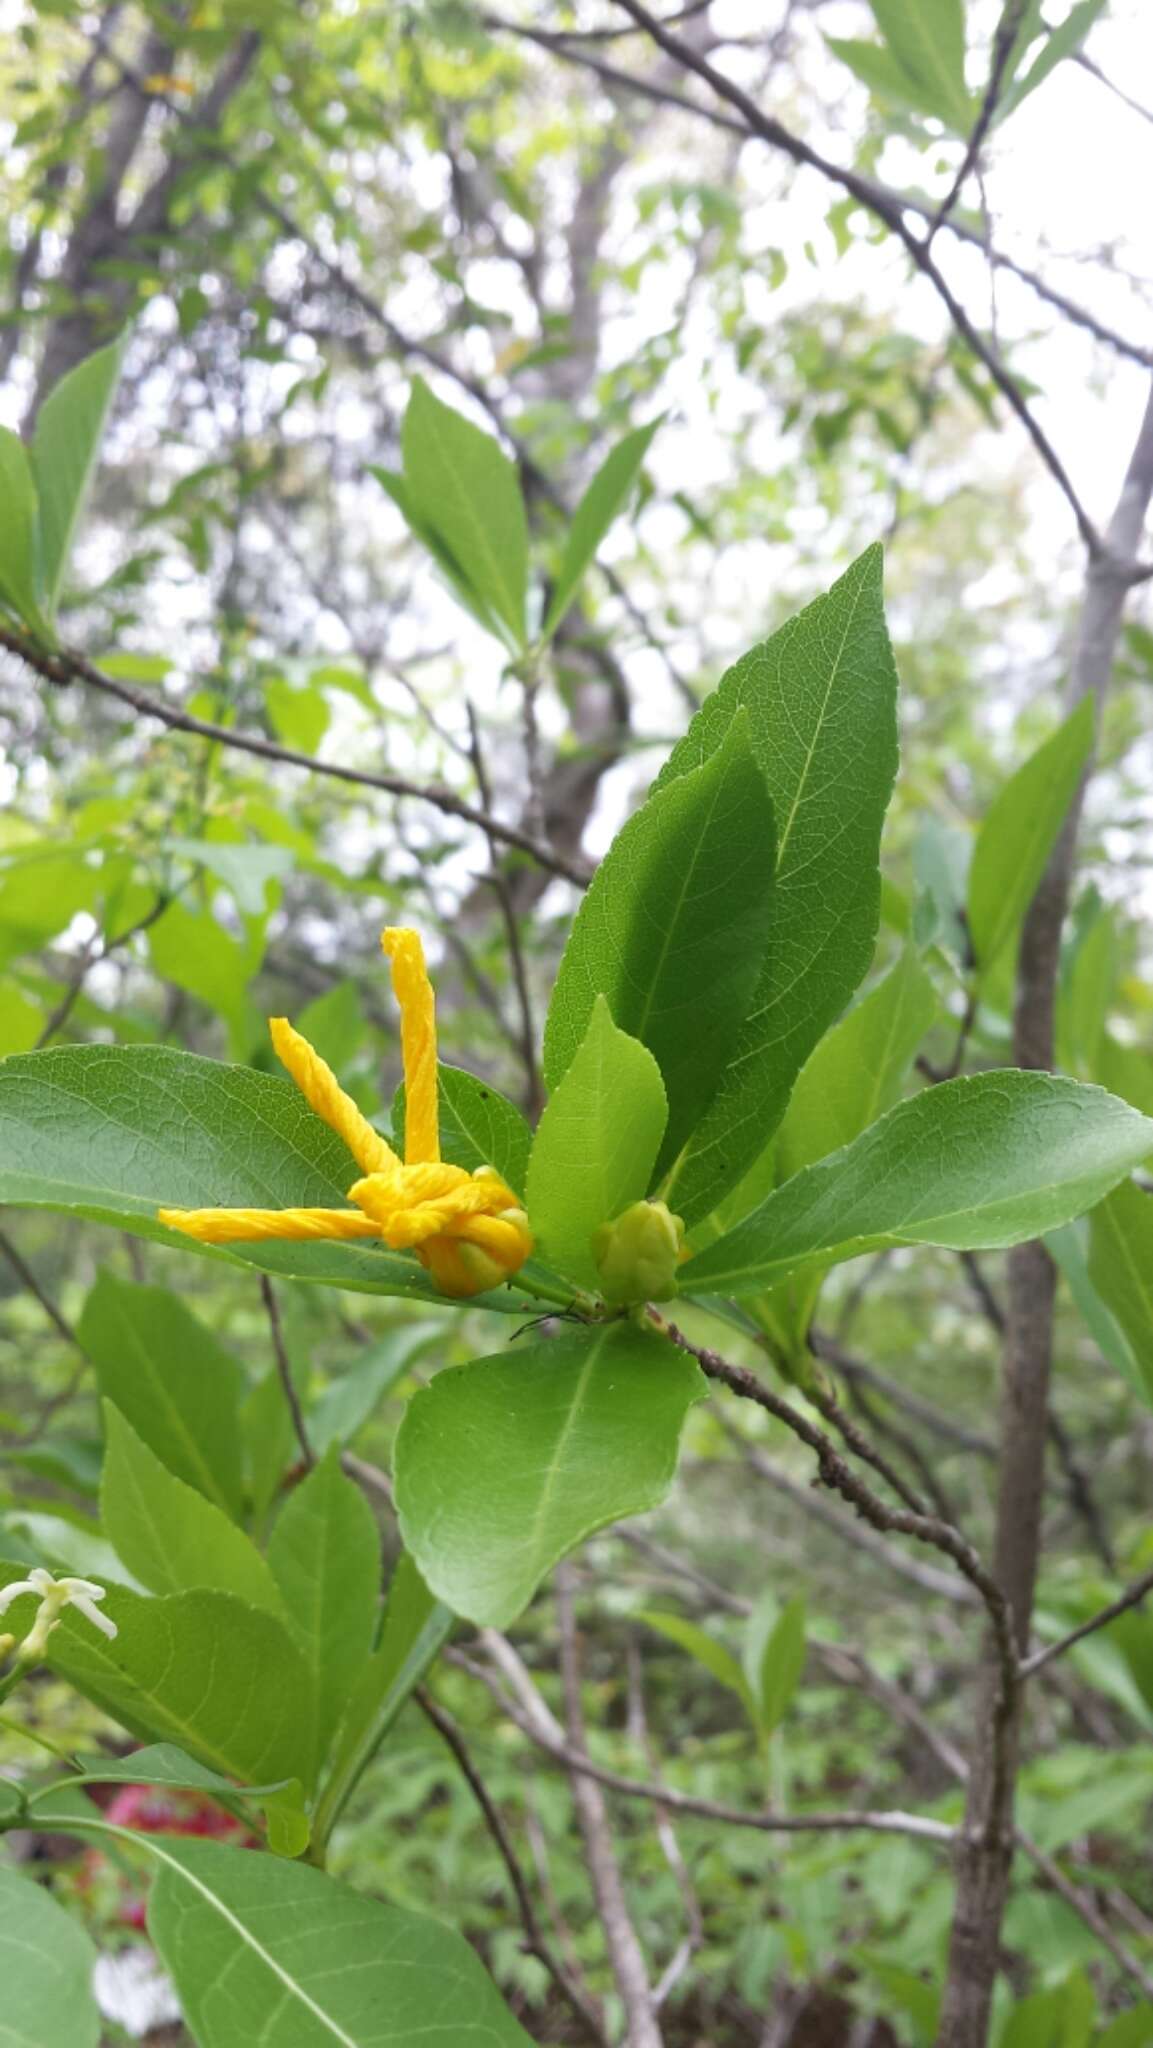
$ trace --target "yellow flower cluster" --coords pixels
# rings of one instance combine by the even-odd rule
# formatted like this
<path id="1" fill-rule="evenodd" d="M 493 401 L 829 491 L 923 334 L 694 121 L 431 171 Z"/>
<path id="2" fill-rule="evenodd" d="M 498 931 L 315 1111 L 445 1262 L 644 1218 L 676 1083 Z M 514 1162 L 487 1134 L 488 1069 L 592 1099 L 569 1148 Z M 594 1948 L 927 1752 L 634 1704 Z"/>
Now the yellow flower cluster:
<path id="1" fill-rule="evenodd" d="M 520 1201 L 490 1166 L 472 1172 L 440 1161 L 435 1001 L 418 933 L 404 928 L 387 928 L 382 938 L 400 1011 L 406 1102 L 404 1163 L 365 1118 L 312 1046 L 283 1018 L 269 1020 L 274 1049 L 313 1110 L 342 1138 L 363 1174 L 348 1190 L 349 1209 L 160 1209 L 158 1220 L 203 1242 L 217 1244 L 274 1239 L 379 1239 L 395 1250 L 412 1250 L 444 1295 L 466 1299 L 515 1275 L 532 1251 L 532 1237 Z"/>

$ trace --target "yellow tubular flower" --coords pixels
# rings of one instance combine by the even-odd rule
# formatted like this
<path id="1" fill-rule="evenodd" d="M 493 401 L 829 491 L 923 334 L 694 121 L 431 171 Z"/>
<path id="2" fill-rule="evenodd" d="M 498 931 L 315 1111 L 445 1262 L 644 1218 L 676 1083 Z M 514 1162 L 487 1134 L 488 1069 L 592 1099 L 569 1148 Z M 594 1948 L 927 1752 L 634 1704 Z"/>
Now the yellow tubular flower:
<path id="1" fill-rule="evenodd" d="M 435 1002 L 418 933 L 404 928 L 387 928 L 382 938 L 400 1011 L 406 1100 L 405 1163 L 363 1116 L 315 1050 L 284 1018 L 269 1020 L 274 1049 L 312 1108 L 342 1139 L 363 1173 L 348 1191 L 349 1209 L 160 1209 L 159 1221 L 204 1243 L 217 1244 L 284 1239 L 378 1239 L 397 1251 L 412 1250 L 443 1294 L 464 1299 L 511 1279 L 532 1252 L 532 1236 L 518 1199 L 489 1165 L 469 1172 L 440 1160 Z"/>

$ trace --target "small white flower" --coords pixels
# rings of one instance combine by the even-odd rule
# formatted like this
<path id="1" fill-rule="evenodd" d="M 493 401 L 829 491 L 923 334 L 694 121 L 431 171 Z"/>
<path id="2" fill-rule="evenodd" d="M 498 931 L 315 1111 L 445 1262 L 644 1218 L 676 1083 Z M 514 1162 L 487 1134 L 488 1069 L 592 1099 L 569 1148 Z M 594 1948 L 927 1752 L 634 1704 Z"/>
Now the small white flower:
<path id="1" fill-rule="evenodd" d="M 55 1578 L 45 1568 L 33 1567 L 24 1580 L 11 1583 L 0 1590 L 0 1616 L 13 1601 L 25 1594 L 35 1595 L 40 1603 L 30 1631 L 19 1645 L 16 1654 L 21 1663 L 41 1657 L 64 1608 L 70 1605 L 109 1639 L 117 1636 L 117 1626 L 109 1617 L 99 1611 L 98 1603 L 106 1598 L 106 1589 L 95 1583 L 76 1577 Z M 6 1650 L 12 1646 L 12 1637 L 0 1638 Z"/>

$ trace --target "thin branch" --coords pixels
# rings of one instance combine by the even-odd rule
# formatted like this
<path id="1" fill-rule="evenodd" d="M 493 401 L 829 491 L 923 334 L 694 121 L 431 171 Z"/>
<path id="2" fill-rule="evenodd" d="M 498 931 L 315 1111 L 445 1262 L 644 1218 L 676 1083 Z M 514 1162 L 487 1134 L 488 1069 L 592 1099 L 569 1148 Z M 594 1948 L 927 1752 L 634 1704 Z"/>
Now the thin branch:
<path id="1" fill-rule="evenodd" d="M 315 1466 L 316 1458 L 308 1433 L 287 1350 L 279 1308 L 271 1281 L 267 1275 L 260 1275 L 260 1289 L 269 1324 L 277 1372 L 279 1377 L 300 1449 L 303 1464 L 309 1471 Z"/>
<path id="2" fill-rule="evenodd" d="M 820 172 L 880 219 L 898 238 L 915 266 L 933 286 L 954 327 L 1010 405 L 1067 502 L 1091 559 L 1096 561 L 1107 556 L 1107 545 L 1087 512 L 1059 454 L 1032 411 L 1018 383 L 980 333 L 938 267 L 925 238 L 918 237 L 906 222 L 902 205 L 881 195 L 871 182 L 825 157 L 774 117 L 766 115 L 746 92 L 693 48 L 670 33 L 638 0 L 615 1 L 647 33 L 655 44 L 709 86 L 710 90 L 739 111 L 750 133 L 788 155 L 795 162 Z"/>
<path id="3" fill-rule="evenodd" d="M 782 1423 L 816 1455 L 820 1481 L 841 1496 L 878 1532 L 908 1535 L 948 1556 L 977 1592 L 986 1606 L 998 1650 L 1005 1699 L 1014 1697 L 1017 1659 L 1013 1646 L 1011 1616 L 1003 1593 L 965 1537 L 949 1524 L 924 1513 L 888 1507 L 846 1462 L 830 1438 L 789 1402 L 776 1394 L 751 1372 L 724 1359 L 720 1354 L 693 1343 L 672 1323 L 650 1307 L 649 1319 L 668 1339 L 697 1360 L 704 1374 L 744 1399 L 752 1401 Z"/>
<path id="4" fill-rule="evenodd" d="M 18 1436 L 9 1440 L 6 1447 L 10 1450 L 37 1440 L 54 1416 L 69 1403 L 81 1385 L 89 1363 L 75 1330 L 42 1287 L 35 1274 L 6 1232 L 0 1230 L 0 1250 L 24 1286 L 37 1302 L 62 1339 L 79 1353 L 78 1362 L 63 1387 L 43 1402 L 31 1424 Z"/>
<path id="5" fill-rule="evenodd" d="M 0 1230 L 0 1250 L 24 1286 L 33 1296 L 65 1342 L 71 1346 L 80 1348 L 76 1331 L 44 1290 L 33 1271 L 6 1232 Z"/>
<path id="6" fill-rule="evenodd" d="M 855 1519 L 814 1488 L 801 1482 L 767 1456 L 758 1446 L 747 1443 L 722 1415 L 721 1425 L 740 1446 L 743 1457 L 755 1473 L 787 1497 L 806 1514 L 822 1523 L 856 1552 L 865 1552 L 897 1576 L 934 1598 L 947 1600 L 953 1605 L 972 1605 L 977 1598 L 967 1581 L 918 1560 L 867 1525 Z"/>
<path id="7" fill-rule="evenodd" d="M 55 687 L 80 681 L 120 701 L 142 716 L 154 718 L 171 729 L 186 732 L 242 752 L 352 784 L 423 801 L 531 857 L 545 869 L 583 887 L 588 884 L 588 870 L 571 863 L 527 833 L 487 815 L 443 786 L 414 783 L 407 779 L 323 761 L 270 740 L 204 720 L 107 674 L 73 649 L 44 650 L 11 626 L 0 625 L 0 644 Z"/>
<path id="8" fill-rule="evenodd" d="M 694 99 L 595 58 L 561 34 L 513 21 L 488 11 L 478 17 L 488 30 L 529 40 L 563 61 L 597 75 L 607 84 L 690 115 L 729 134 L 749 140 L 748 125 Z M 1147 368 L 1153 367 L 1153 352 L 1109 328 L 1091 313 L 1011 257 L 986 244 L 986 237 L 963 220 L 952 216 L 943 224 L 954 237 L 982 250 L 990 264 L 1014 276 L 1069 321 L 1121 355 Z M 929 223 L 935 210 L 916 195 L 908 195 L 856 174 L 856 184 L 871 194 L 873 200 Z"/>
<path id="9" fill-rule="evenodd" d="M 996 1447 L 992 1439 L 976 1432 L 858 1357 L 827 1333 L 814 1329 L 810 1335 L 810 1347 L 818 1357 L 832 1364 L 848 1379 L 873 1387 L 887 1399 L 895 1403 L 937 1436 L 963 1450 L 988 1459 L 996 1458 Z"/>
<path id="10" fill-rule="evenodd" d="M 858 1426 L 828 1389 L 815 1385 L 807 1392 L 807 1397 L 829 1423 L 835 1428 L 852 1451 L 882 1477 L 903 1504 L 917 1514 L 927 1513 L 925 1502 Z"/>
<path id="11" fill-rule="evenodd" d="M 524 1930 L 526 1952 L 538 1958 L 563 1997 L 595 2041 L 604 2045 L 608 2040 L 601 2012 L 572 1980 L 559 1958 L 554 1954 L 539 1921 L 528 1882 L 506 1824 L 472 1758 L 456 1721 L 422 1685 L 415 1688 L 415 1699 L 452 1754 L 475 1799 L 506 1870 Z"/>
<path id="12" fill-rule="evenodd" d="M 1105 1626 L 1122 1614 L 1140 1604 L 1153 1589 L 1153 1569 L 1134 1582 L 1115 1600 L 1089 1620 L 1081 1624 L 1063 1637 L 1022 1660 L 1019 1666 L 1019 1674 L 1022 1679 L 1031 1677 L 1078 1642 Z"/>
<path id="13" fill-rule="evenodd" d="M 449 1659 L 485 1685 L 515 1725 L 541 1751 L 567 1770 L 627 1797 L 642 1799 L 677 1813 L 769 1834 L 813 1834 L 862 1832 L 950 1844 L 955 1838 L 955 1830 L 933 1819 L 896 1810 L 880 1812 L 850 1810 L 834 1813 L 781 1814 L 743 1810 L 685 1793 L 667 1784 L 638 1780 L 598 1764 L 586 1752 L 550 1732 L 548 1724 L 553 1718 L 544 1707 L 548 1720 L 513 1698 L 492 1674 L 464 1652 L 452 1651 Z M 508 1655 L 517 1656 L 507 1641 L 484 1630 L 481 1641 L 500 1669 L 508 1676 Z"/>
<path id="14" fill-rule="evenodd" d="M 168 892 L 160 891 L 150 910 L 123 932 L 98 944 L 98 934 L 93 934 L 92 940 L 81 949 L 63 995 L 46 1020 L 36 1041 L 35 1050 L 43 1049 L 68 1020 L 82 992 L 85 980 L 92 968 L 126 946 L 156 923 L 173 900 Z"/>
<path id="15" fill-rule="evenodd" d="M 1142 119 L 1153 125 L 1153 111 L 1130 95 L 1106 74 L 1084 51 L 1076 51 L 1073 57 L 1073 61 L 1097 80 L 1102 86 Z"/>
<path id="16" fill-rule="evenodd" d="M 926 254 L 938 230 L 951 213 L 971 172 L 978 167 L 982 148 L 994 118 L 1000 99 L 1002 86 L 1029 0 L 1008 0 L 995 34 L 991 53 L 990 72 L 980 108 L 969 137 L 962 161 L 951 186 L 929 225 L 924 240 Z"/>

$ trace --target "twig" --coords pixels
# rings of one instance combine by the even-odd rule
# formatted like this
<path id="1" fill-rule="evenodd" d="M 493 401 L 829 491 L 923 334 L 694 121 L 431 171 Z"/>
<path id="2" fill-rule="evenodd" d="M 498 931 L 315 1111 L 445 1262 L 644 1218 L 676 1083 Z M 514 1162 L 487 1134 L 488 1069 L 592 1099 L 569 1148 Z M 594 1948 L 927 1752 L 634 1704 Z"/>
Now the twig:
<path id="1" fill-rule="evenodd" d="M 97 946 L 97 934 L 81 949 L 64 994 L 46 1020 L 36 1041 L 35 1050 L 43 1049 L 68 1020 L 82 991 L 84 983 L 91 968 L 124 947 L 158 921 L 173 899 L 167 892 L 161 891 L 150 910 L 123 932 Z"/>
<path id="2" fill-rule="evenodd" d="M 311 1470 L 316 1463 L 315 1454 L 310 1441 L 285 1342 L 279 1308 L 271 1281 L 267 1275 L 260 1275 L 260 1289 L 269 1324 L 277 1371 L 289 1410 L 305 1468 Z"/>
<path id="3" fill-rule="evenodd" d="M 45 1291 L 31 1268 L 6 1233 L 0 1229 L 0 1249 L 26 1289 L 35 1299 L 66 1343 L 79 1349 L 79 1340 L 75 1330 Z"/>
<path id="4" fill-rule="evenodd" d="M 847 1413 L 829 1390 L 815 1385 L 807 1393 L 807 1397 L 823 1416 L 835 1428 L 852 1451 L 882 1477 L 901 1501 L 916 1514 L 926 1513 L 926 1506 L 919 1494 L 908 1484 Z"/>
<path id="5" fill-rule="evenodd" d="M 553 1952 L 540 1923 L 526 1877 L 505 1822 L 469 1752 L 456 1721 L 421 1684 L 414 1690 L 416 1702 L 451 1752 L 476 1801 L 504 1865 L 515 1898 L 524 1931 L 526 1951 L 541 1962 L 567 2003 L 598 2043 L 608 2042 L 601 2012 L 572 1980 L 561 1961 Z"/>
<path id="6" fill-rule="evenodd" d="M 482 812 L 445 787 L 320 760 L 256 734 L 246 733 L 200 718 L 117 679 L 113 679 L 76 651 L 62 648 L 50 652 L 6 625 L 0 625 L 0 644 L 55 686 L 80 681 L 126 704 L 138 714 L 156 719 L 171 729 L 186 732 L 230 748 L 344 782 L 426 802 L 531 857 L 545 869 L 583 887 L 589 879 L 588 870 L 570 862 L 531 835 Z"/>
<path id="7" fill-rule="evenodd" d="M 33 1421 L 20 1435 L 9 1439 L 6 1448 L 11 1450 L 36 1441 L 56 1414 L 68 1405 L 80 1387 L 90 1362 L 80 1343 L 77 1333 L 42 1287 L 33 1271 L 6 1233 L 0 1230 L 0 1250 L 27 1290 L 32 1295 L 64 1341 L 79 1352 L 78 1362 L 63 1387 L 41 1404 Z"/>
<path id="8" fill-rule="evenodd" d="M 928 244 L 908 226 L 901 203 L 885 198 L 871 182 L 826 158 L 774 117 L 766 115 L 740 86 L 714 67 L 707 58 L 669 32 L 638 0 L 615 1 L 665 52 L 707 84 L 712 92 L 738 110 L 751 134 L 789 155 L 794 162 L 817 170 L 874 214 L 897 236 L 916 268 L 928 279 L 943 304 L 954 327 L 1010 405 L 1067 502 L 1092 561 L 1108 555 L 1105 542 L 1085 508 L 1059 454 L 1033 412 L 1018 383 L 976 327 L 935 262 Z M 1126 573 L 1132 581 L 1135 574 L 1127 563 Z"/>
<path id="9" fill-rule="evenodd" d="M 1073 61 L 1092 76 L 1104 87 L 1144 121 L 1153 124 L 1153 111 L 1127 93 L 1114 81 L 1082 50 L 1073 53 Z"/>
<path id="10" fill-rule="evenodd" d="M 992 46 L 989 76 L 978 114 L 970 134 L 961 164 L 950 188 L 928 227 L 923 245 L 927 254 L 938 230 L 951 213 L 970 174 L 978 164 L 982 148 L 996 112 L 1005 75 L 1029 0 L 1007 0 Z"/>
<path id="11" fill-rule="evenodd" d="M 898 1405 L 940 1438 L 976 1455 L 990 1459 L 996 1457 L 996 1447 L 992 1439 L 968 1427 L 849 1351 L 838 1340 L 815 1328 L 810 1335 L 810 1347 L 816 1355 L 832 1364 L 851 1381 L 859 1380 Z"/>
<path id="12" fill-rule="evenodd" d="M 598 59 L 561 34 L 484 11 L 478 18 L 490 31 L 529 40 L 559 59 L 594 74 L 611 86 L 690 115 L 729 134 L 749 140 L 748 124 L 653 81 Z M 986 236 L 953 215 L 943 224 L 953 236 L 983 250 L 990 264 L 1014 276 L 1071 322 L 1120 354 L 1146 368 L 1153 367 L 1153 351 L 1121 335 L 1015 259 L 986 244 Z M 856 184 L 875 201 L 929 223 L 936 209 L 914 194 L 906 194 L 855 173 Z"/>
<path id="13" fill-rule="evenodd" d="M 1005 1596 L 964 1536 L 949 1524 L 924 1513 L 888 1507 L 847 1463 L 829 1437 L 789 1402 L 774 1393 L 750 1371 L 693 1342 L 656 1310 L 649 1308 L 649 1319 L 669 1340 L 695 1358 L 706 1376 L 724 1385 L 741 1398 L 752 1401 L 780 1421 L 816 1455 L 821 1482 L 839 1494 L 878 1532 L 908 1535 L 948 1556 L 979 1594 L 988 1613 L 998 1651 L 1004 1697 L 1011 1701 L 1015 1690 L 1017 1658 L 1013 1645 L 1011 1616 Z"/>
<path id="14" fill-rule="evenodd" d="M 1153 1589 L 1153 1569 L 1130 1585 L 1114 1602 L 1055 1642 L 1035 1652 L 1020 1662 L 1019 1674 L 1022 1679 L 1031 1677 L 1078 1642 L 1108 1624 L 1122 1614 L 1141 1603 Z"/>
<path id="15" fill-rule="evenodd" d="M 956 1605 L 972 1605 L 976 1597 L 968 1582 L 920 1561 L 866 1525 L 854 1519 L 810 1485 L 803 1484 L 754 1445 L 747 1443 L 722 1415 L 720 1422 L 740 1448 L 751 1469 L 806 1513 L 823 1524 L 855 1551 L 866 1553 L 897 1576 L 916 1586 L 921 1592 Z"/>
<path id="16" fill-rule="evenodd" d="M 493 1674 L 462 1651 L 449 1651 L 449 1659 L 484 1684 L 516 1726 L 534 1745 L 567 1770 L 624 1796 L 641 1799 L 684 1815 L 770 1834 L 813 1834 L 863 1832 L 950 1844 L 955 1838 L 954 1829 L 928 1817 L 896 1811 L 875 1812 L 850 1810 L 833 1813 L 781 1814 L 743 1810 L 685 1793 L 667 1784 L 635 1779 L 601 1765 L 548 1725 L 557 1726 L 537 1694 L 537 1704 L 544 1716 L 528 1707 L 518 1686 L 521 1703 L 512 1699 Z M 507 1677 L 509 1652 L 517 1656 L 506 1640 L 484 1630 L 481 1643 Z M 521 1666 L 522 1679 L 529 1678 Z"/>
<path id="17" fill-rule="evenodd" d="M 1109 1570 L 1116 1570 L 1115 1554 L 1105 1519 L 1071 1438 L 1051 1404 L 1046 1421 L 1047 1434 L 1055 1449 L 1065 1482 L 1066 1497 L 1075 1514 L 1080 1515 L 1095 1550 Z M 992 1331 L 1003 1340 L 1005 1333 L 1005 1315 L 973 1251 L 961 1251 L 959 1257 L 978 1304 Z"/>

